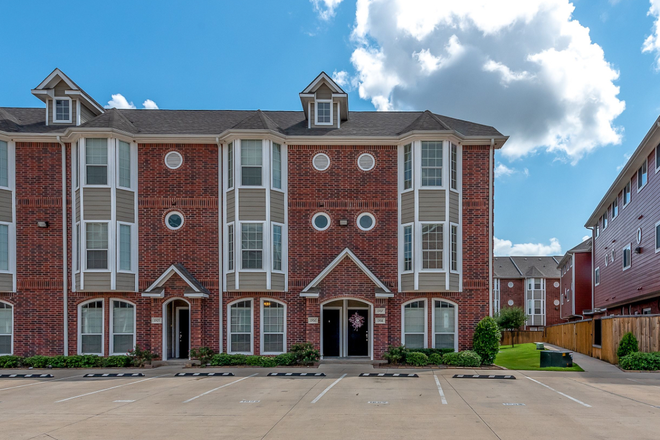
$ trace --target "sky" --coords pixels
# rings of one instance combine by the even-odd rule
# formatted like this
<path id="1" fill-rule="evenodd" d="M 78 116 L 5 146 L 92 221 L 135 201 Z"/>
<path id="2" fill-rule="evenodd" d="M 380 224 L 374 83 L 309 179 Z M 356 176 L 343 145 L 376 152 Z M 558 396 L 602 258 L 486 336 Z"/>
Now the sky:
<path id="1" fill-rule="evenodd" d="M 583 225 L 660 113 L 660 0 L 385 0 L 288 0 L 253 2 L 234 1 L 116 0 L 109 2 L 24 0 L 3 5 L 4 64 L 0 72 L 0 107 L 35 107 L 43 105 L 29 92 L 57 66 L 104 106 L 124 108 L 300 110 L 299 92 L 321 71 L 327 71 L 349 94 L 350 110 L 424 110 L 492 126 L 511 138 L 496 155 L 495 210 L 495 255 L 560 255 L 580 242 L 590 233 Z"/>

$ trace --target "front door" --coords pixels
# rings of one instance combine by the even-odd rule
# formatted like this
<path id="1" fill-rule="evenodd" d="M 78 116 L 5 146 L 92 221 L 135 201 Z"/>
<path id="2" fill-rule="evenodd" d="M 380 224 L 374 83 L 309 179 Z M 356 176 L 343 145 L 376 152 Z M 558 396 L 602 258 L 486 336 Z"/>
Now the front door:
<path id="1" fill-rule="evenodd" d="M 177 358 L 183 359 L 187 359 L 189 356 L 190 332 L 189 317 L 189 308 L 177 308 L 177 326 L 178 330 L 177 341 Z"/>
<path id="2" fill-rule="evenodd" d="M 324 309 L 323 314 L 323 357 L 340 357 L 340 319 L 341 309 Z"/>
<path id="3" fill-rule="evenodd" d="M 347 351 L 348 356 L 369 356 L 369 327 L 368 310 L 360 309 L 352 309 L 348 308 L 348 319 L 347 326 L 348 344 Z"/>

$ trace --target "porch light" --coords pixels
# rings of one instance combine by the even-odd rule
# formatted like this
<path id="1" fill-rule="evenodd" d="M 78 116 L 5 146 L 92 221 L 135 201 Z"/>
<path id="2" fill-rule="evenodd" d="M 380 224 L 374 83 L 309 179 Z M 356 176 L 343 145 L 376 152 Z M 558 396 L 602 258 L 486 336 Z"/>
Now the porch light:
<path id="1" fill-rule="evenodd" d="M 48 226 L 48 222 L 44 221 L 38 221 L 37 224 L 38 227 L 41 228 L 47 228 Z"/>

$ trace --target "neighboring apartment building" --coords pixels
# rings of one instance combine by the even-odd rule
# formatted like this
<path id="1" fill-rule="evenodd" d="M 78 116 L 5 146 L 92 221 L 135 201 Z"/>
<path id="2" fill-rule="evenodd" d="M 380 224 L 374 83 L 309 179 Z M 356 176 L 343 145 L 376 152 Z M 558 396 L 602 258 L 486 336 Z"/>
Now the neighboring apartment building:
<path id="1" fill-rule="evenodd" d="M 206 346 L 229 353 L 274 354 L 285 352 L 293 343 L 311 341 L 325 357 L 361 356 L 379 360 L 389 344 L 405 343 L 409 347 L 469 348 L 475 324 L 490 312 L 494 152 L 508 139 L 491 127 L 424 112 L 350 112 L 347 94 L 323 72 L 299 94 L 303 111 L 106 110 L 57 68 L 31 92 L 45 103 L 45 108 L 0 108 L 0 353 L 37 354 L 86 353 L 104 355 L 124 353 L 137 344 L 160 353 L 164 359 L 186 358 L 191 347 Z"/>
<path id="2" fill-rule="evenodd" d="M 655 122 L 584 226 L 593 230 L 593 250 L 594 312 L 596 316 L 613 315 L 656 314 L 660 312 L 660 161 L 660 117 Z"/>
<path id="3" fill-rule="evenodd" d="M 512 257 L 495 257 L 493 263 L 494 284 L 493 297 L 493 308 L 495 312 L 506 307 L 523 307 L 528 317 L 525 327 L 527 329 L 535 329 L 561 322 L 559 314 L 560 297 L 559 280 L 560 276 L 557 266 L 557 257 L 516 256 Z"/>
<path id="4" fill-rule="evenodd" d="M 560 316 L 562 319 L 572 321 L 584 319 L 585 315 L 592 314 L 592 239 L 590 238 L 569 250 L 559 262 L 558 267 L 561 275 L 560 286 Z"/>

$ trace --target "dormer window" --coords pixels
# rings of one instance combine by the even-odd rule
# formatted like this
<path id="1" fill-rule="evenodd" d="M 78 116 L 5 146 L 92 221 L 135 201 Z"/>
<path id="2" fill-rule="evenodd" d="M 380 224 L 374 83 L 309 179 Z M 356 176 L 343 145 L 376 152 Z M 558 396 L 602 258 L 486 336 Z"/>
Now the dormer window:
<path id="1" fill-rule="evenodd" d="M 71 100 L 68 98 L 56 98 L 54 101 L 53 122 L 60 123 L 72 123 L 71 104 Z"/>
<path id="2" fill-rule="evenodd" d="M 317 100 L 316 103 L 316 118 L 315 125 L 333 125 L 332 110 L 332 101 L 330 100 L 325 101 Z"/>

